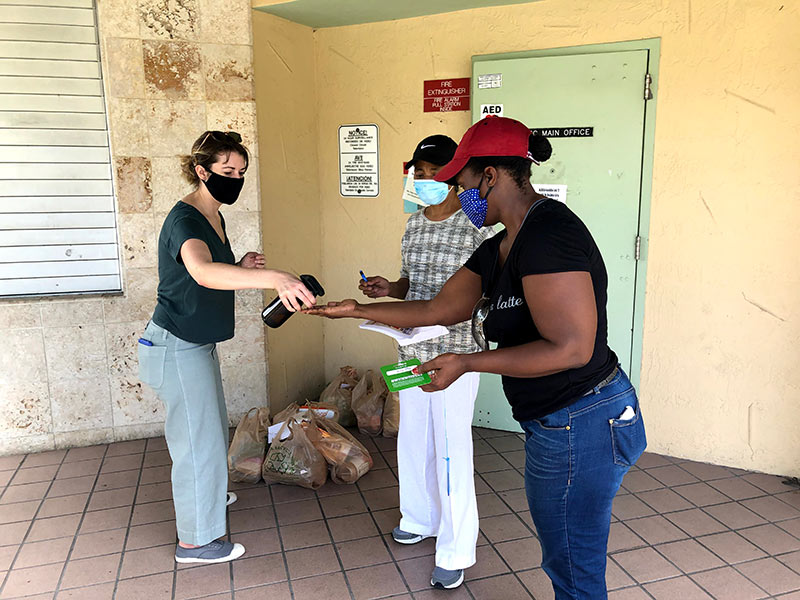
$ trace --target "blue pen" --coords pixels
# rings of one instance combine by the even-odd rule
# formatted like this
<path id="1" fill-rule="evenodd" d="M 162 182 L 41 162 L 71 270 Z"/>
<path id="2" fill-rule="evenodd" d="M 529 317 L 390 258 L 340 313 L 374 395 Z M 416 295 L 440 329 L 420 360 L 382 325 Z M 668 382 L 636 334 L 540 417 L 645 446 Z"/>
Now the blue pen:
<path id="1" fill-rule="evenodd" d="M 153 346 L 153 344 L 152 342 L 148 340 L 143 338 L 139 338 L 138 340 L 138 344 L 139 343 L 146 346 Z"/>
<path id="2" fill-rule="evenodd" d="M 368 281 L 362 269 L 359 272 L 362 280 L 363 280 L 364 283 L 368 283 Z"/>

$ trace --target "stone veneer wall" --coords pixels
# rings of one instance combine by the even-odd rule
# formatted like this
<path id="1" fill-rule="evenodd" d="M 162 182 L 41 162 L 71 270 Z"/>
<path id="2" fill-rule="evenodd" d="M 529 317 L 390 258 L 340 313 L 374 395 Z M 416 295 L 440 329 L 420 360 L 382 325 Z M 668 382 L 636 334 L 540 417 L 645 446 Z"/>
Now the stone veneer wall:
<path id="1" fill-rule="evenodd" d="M 239 131 L 252 154 L 246 184 L 239 202 L 223 211 L 236 257 L 261 247 L 257 133 L 252 64 L 251 8 L 248 0 L 98 0 L 98 16 L 118 210 L 119 237 L 122 249 L 124 292 L 122 296 L 77 296 L 0 302 L 0 454 L 68 447 L 158 435 L 163 430 L 164 409 L 154 394 L 137 380 L 136 340 L 153 311 L 157 282 L 157 237 L 166 212 L 188 191 L 179 174 L 179 156 L 188 152 L 194 139 L 206 128 Z M 223 380 L 232 422 L 248 408 L 266 403 L 267 378 L 264 333 L 259 314 L 264 300 L 261 290 L 237 293 L 236 338 L 220 345 Z"/>

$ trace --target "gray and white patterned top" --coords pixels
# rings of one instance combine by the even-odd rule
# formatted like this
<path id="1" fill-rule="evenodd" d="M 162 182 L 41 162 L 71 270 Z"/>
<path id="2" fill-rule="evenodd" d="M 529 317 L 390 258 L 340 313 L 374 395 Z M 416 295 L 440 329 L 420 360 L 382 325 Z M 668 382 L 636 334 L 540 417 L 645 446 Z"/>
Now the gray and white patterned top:
<path id="1" fill-rule="evenodd" d="M 464 264 L 483 241 L 493 235 L 494 231 L 489 228 L 476 229 L 460 209 L 446 220 L 435 222 L 425 217 L 424 210 L 419 210 L 409 217 L 402 240 L 402 258 L 401 277 L 409 278 L 409 290 L 405 300 L 428 300 L 436 296 L 450 277 Z M 448 327 L 449 335 L 399 348 L 400 361 L 415 358 L 425 362 L 447 352 L 460 353 L 471 353 L 480 350 L 472 338 L 470 322 L 464 322 Z"/>

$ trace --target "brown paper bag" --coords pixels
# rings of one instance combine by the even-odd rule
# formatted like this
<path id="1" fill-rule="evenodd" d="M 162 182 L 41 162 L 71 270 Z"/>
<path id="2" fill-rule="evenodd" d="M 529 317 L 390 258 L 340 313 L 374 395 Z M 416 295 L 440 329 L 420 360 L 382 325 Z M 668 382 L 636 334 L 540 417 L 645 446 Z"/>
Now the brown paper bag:
<path id="1" fill-rule="evenodd" d="M 313 443 L 330 465 L 331 479 L 338 484 L 353 484 L 372 467 L 373 461 L 367 449 L 343 427 L 334 421 L 323 419 L 312 418 L 310 426 L 317 427 L 320 432 L 319 438 Z"/>
<path id="2" fill-rule="evenodd" d="M 316 490 L 324 484 L 327 478 L 327 462 L 313 444 L 313 440 L 318 438 L 319 434 L 316 428 L 310 428 L 307 432 L 294 417 L 290 417 L 285 423 L 271 445 L 263 464 L 262 475 L 265 481 L 296 485 Z M 286 438 L 281 440 L 287 430 L 291 434 Z"/>
<path id="3" fill-rule="evenodd" d="M 351 406 L 352 396 L 352 392 L 358 381 L 358 373 L 353 367 L 347 366 L 341 368 L 339 373 L 328 385 L 322 393 L 319 399 L 319 403 L 330 404 L 336 406 L 339 412 L 339 417 L 338 422 L 345 427 L 354 426 L 357 422 Z"/>
<path id="4" fill-rule="evenodd" d="M 255 407 L 242 416 L 234 434 L 228 453 L 228 468 L 231 481 L 246 483 L 258 483 L 261 479 L 261 472 L 266 450 L 267 429 L 270 425 L 269 409 Z"/>
<path id="5" fill-rule="evenodd" d="M 383 415 L 383 437 L 397 438 L 400 424 L 400 407 L 399 392 L 389 392 L 386 398 Z"/>
<path id="6" fill-rule="evenodd" d="M 382 377 L 369 369 L 353 390 L 352 399 L 352 407 L 357 419 L 359 431 L 367 435 L 376 436 L 380 435 L 382 428 L 382 418 L 385 400 L 388 390 Z"/>

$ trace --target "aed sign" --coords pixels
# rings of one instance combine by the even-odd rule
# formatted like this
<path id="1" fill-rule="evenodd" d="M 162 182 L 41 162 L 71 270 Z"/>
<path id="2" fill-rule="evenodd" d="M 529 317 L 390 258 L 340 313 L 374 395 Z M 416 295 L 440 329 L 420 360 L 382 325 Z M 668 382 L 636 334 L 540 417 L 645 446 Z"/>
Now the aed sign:
<path id="1" fill-rule="evenodd" d="M 562 127 L 540 128 L 532 128 L 531 131 L 533 135 L 541 135 L 545 137 L 552 138 L 586 137 L 593 137 L 593 127 L 587 127 Z"/>
<path id="2" fill-rule="evenodd" d="M 503 104 L 482 104 L 480 111 L 480 117 L 481 119 L 491 115 L 496 116 L 503 117 Z"/>
<path id="3" fill-rule="evenodd" d="M 470 78 L 458 78 L 456 79 L 428 80 L 424 81 L 423 112 L 439 112 L 466 111 L 470 109 Z"/>

